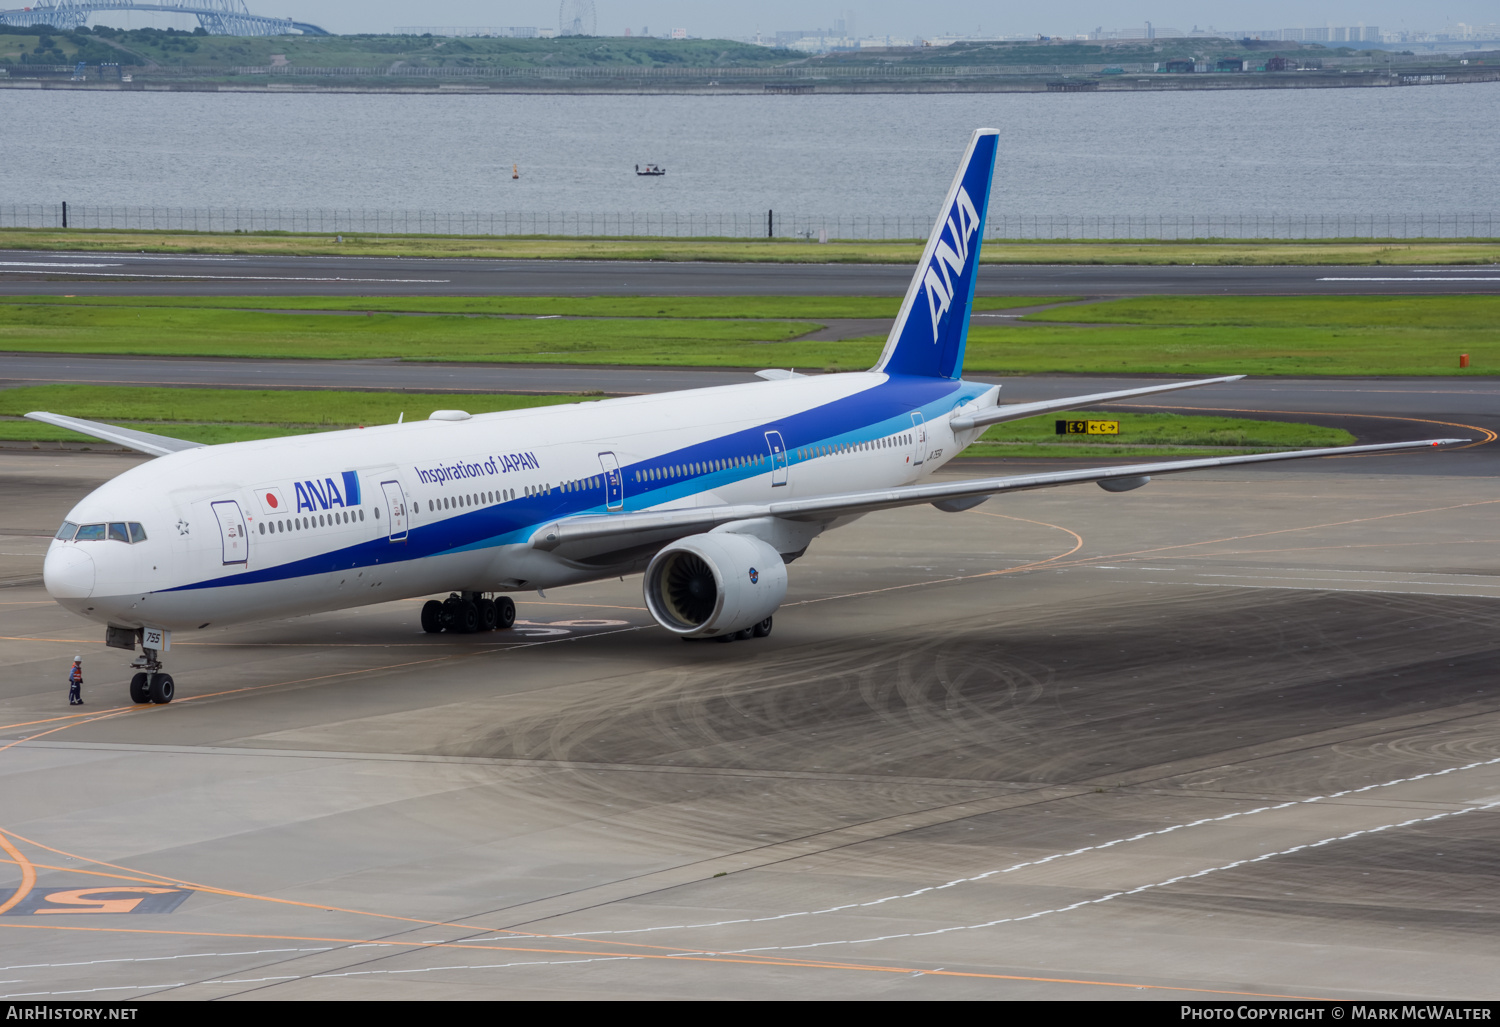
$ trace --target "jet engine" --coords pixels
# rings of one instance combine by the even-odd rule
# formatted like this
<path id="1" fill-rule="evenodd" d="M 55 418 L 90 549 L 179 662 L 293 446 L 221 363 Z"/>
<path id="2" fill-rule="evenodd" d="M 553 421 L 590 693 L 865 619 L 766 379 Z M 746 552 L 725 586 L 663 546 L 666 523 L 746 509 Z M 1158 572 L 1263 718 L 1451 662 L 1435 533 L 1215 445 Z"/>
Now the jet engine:
<path id="1" fill-rule="evenodd" d="M 788 586 L 785 562 L 772 546 L 751 535 L 716 532 L 684 537 L 661 550 L 646 569 L 643 594 L 650 613 L 665 629 L 684 637 L 718 637 L 754 627 L 770 616 L 784 600 Z"/>

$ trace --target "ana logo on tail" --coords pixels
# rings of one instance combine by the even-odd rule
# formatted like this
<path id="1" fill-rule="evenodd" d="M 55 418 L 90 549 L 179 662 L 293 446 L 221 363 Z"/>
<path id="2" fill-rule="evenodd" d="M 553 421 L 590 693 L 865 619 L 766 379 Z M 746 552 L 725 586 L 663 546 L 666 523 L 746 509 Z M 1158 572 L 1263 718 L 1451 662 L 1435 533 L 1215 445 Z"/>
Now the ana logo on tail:
<path id="1" fill-rule="evenodd" d="M 954 297 L 954 276 L 961 276 L 969 253 L 969 241 L 978 228 L 980 219 L 975 206 L 964 188 L 960 185 L 952 211 L 947 219 L 947 229 L 952 241 L 940 236 L 931 261 L 924 275 L 924 289 L 930 311 L 934 344 L 938 341 L 940 321 L 949 309 Z"/>

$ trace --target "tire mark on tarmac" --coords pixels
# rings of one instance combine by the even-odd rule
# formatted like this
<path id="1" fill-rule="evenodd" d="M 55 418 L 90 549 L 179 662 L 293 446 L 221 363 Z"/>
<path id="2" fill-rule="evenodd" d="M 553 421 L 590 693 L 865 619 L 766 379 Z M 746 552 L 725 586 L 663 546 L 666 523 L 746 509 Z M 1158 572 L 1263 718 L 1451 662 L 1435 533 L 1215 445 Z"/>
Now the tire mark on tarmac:
<path id="1" fill-rule="evenodd" d="M 872 900 L 829 907 L 821 909 L 797 911 L 756 918 L 745 918 L 694 924 L 669 925 L 632 929 L 560 932 L 559 937 L 597 937 L 607 935 L 634 934 L 661 931 L 719 927 L 750 923 L 760 923 L 839 912 L 847 910 L 872 907 L 984 880 L 993 877 L 1150 838 L 1164 836 L 1175 832 L 1250 816 L 1357 795 L 1383 788 L 1412 783 L 1464 771 L 1500 764 L 1500 757 L 1355 788 L 1234 812 L 1214 817 L 1203 818 L 1050 855 L 946 882 Z M 1458 812 L 1469 812 L 1473 809 L 1486 809 L 1500 805 L 1498 801 Z M 1299 846 L 1273 855 L 1284 854 L 1313 846 Z M 1231 864 L 1236 866 L 1270 857 L 1260 857 Z M 1089 900 L 1066 908 L 1071 909 L 1101 900 Z M 1187 877 L 1179 877 L 1165 883 L 1172 883 Z M 1366 834 L 1378 828 L 1354 833 Z M 950 928 L 944 930 L 955 930 L 968 928 Z M 1007 920 L 992 923 L 1011 922 Z"/>
<path id="2" fill-rule="evenodd" d="M 1028 919 L 1037 916 L 1046 915 L 1052 912 L 1059 912 L 1078 907 L 1104 901 L 1127 894 L 1134 894 L 1147 888 L 1158 887 L 1191 877 L 1200 876 L 1206 873 L 1211 873 L 1221 869 L 1225 869 L 1229 866 L 1235 866 L 1242 865 L 1247 862 L 1257 862 L 1283 853 L 1274 853 L 1253 859 L 1244 861 L 1238 861 L 1225 867 L 1210 868 L 1193 875 L 1187 875 L 1164 882 L 1158 882 L 1154 884 L 1145 886 L 1125 892 L 1113 893 L 1098 899 L 1090 900 L 1057 910 L 1043 911 L 1040 913 L 1030 914 L 1025 917 L 1014 918 L 1010 918 L 1011 920 L 1020 919 Z M 1060 554 L 1042 561 L 1037 561 L 1031 564 L 1023 565 L 1020 567 L 1007 569 L 1003 571 L 991 572 L 980 575 L 969 575 L 954 579 L 944 579 L 947 580 L 962 580 L 966 578 L 990 576 L 999 573 L 1013 573 L 1016 571 L 1034 566 L 1051 563 L 1075 552 L 1082 546 L 1082 538 L 1075 533 L 1070 532 L 1077 539 L 1077 544 L 1070 550 L 1066 553 Z M 1353 834 L 1334 839 L 1328 839 L 1314 844 L 1318 845 L 1325 844 L 1344 838 L 1357 836 L 1363 834 L 1370 833 L 1371 830 L 1384 830 L 1394 826 L 1405 826 L 1406 823 L 1414 823 L 1421 822 L 1425 820 L 1438 819 L 1439 817 L 1456 815 L 1456 813 L 1446 813 L 1435 817 L 1421 818 L 1398 825 L 1387 825 L 1384 827 L 1353 833 Z M 270 685 L 258 686 L 254 686 L 248 689 L 235 689 L 220 693 L 213 693 L 213 695 L 220 695 L 229 694 L 251 690 L 258 690 L 271 687 L 275 687 L 277 684 L 300 683 L 316 680 L 320 680 L 332 677 L 337 677 L 344 676 L 344 672 L 339 674 L 325 675 L 312 679 L 302 679 L 296 682 L 281 682 Z M 417 943 L 409 942 L 393 942 L 385 944 L 393 944 L 408 947 L 414 946 L 423 947 L 433 944 L 440 944 L 445 946 L 449 946 L 459 944 L 446 942 L 438 943 Z M 972 929 L 979 926 L 990 926 L 990 923 L 985 925 L 968 925 L 964 927 L 945 928 L 937 932 L 923 932 L 919 935 L 915 934 L 908 936 L 924 936 L 931 933 L 941 933 L 952 930 Z M 588 953 L 589 956 L 595 956 L 603 958 L 615 959 L 621 957 L 613 953 Z M 143 710 L 128 708 L 128 707 L 115 713 L 107 713 L 103 716 L 113 716 L 122 714 L 128 712 L 148 712 Z M 857 943 L 872 940 L 884 940 L 882 939 L 857 939 L 849 942 L 839 942 L 817 943 L 820 944 L 834 944 Z M 67 727 L 76 726 L 76 723 L 65 724 L 44 733 L 49 734 L 55 731 L 65 730 Z M 477 655 L 471 651 L 470 653 L 448 655 L 439 659 L 454 659 L 461 655 Z M 654 955 L 642 955 L 634 958 L 680 958 L 676 956 L 666 957 Z M 1352 521 L 1337 523 L 1354 523 L 1365 520 L 1377 520 L 1382 518 L 1376 517 L 1374 518 L 1366 518 L 1356 519 Z M 876 900 L 874 904 L 878 904 L 879 902 L 890 901 L 894 898 L 900 898 L 908 896 L 894 896 L 880 900 Z M 998 977 L 1006 979 L 1017 979 L 1003 975 L 973 975 L 975 976 Z M 1187 544 L 1188 546 L 1207 544 L 1212 541 L 1227 541 L 1225 540 L 1208 540 L 1204 542 Z M 1399 516 L 1428 511 L 1412 511 L 1405 514 L 1401 514 L 1381 515 L 1384 516 Z M 548 937 L 538 935 L 533 932 L 524 932 L 526 937 Z M 960 882 L 951 882 L 946 885 L 932 886 L 933 889 L 943 887 L 949 887 Z M 1500 805 L 1500 801 L 1481 807 L 1475 807 L 1488 809 L 1493 806 Z M 383 914 L 365 914 L 361 911 L 354 911 L 352 910 L 348 912 L 360 913 L 362 915 L 386 916 Z M 898 971 L 893 968 L 884 968 L 894 972 L 914 972 L 906 969 L 902 969 Z M 504 929 L 498 929 L 507 933 L 522 934 L 522 932 Z M 199 932 L 152 932 L 155 933 L 171 933 L 175 934 L 188 933 L 201 933 Z M 22 740 L 19 739 L 0 749 L 9 748 Z M 1202 993 L 1203 989 L 1177 989 L 1181 990 L 1198 992 Z M 352 939 L 339 939 L 337 940 L 346 943 L 354 943 Z M 1461 504 L 1458 506 L 1484 505 L 1484 503 L 1474 503 L 1472 504 Z M 1445 773 L 1450 772 L 1455 769 L 1464 769 L 1462 768 L 1449 768 L 1449 770 L 1434 773 Z M 1070 530 L 1054 525 L 1046 525 L 1065 531 Z M 532 643 L 535 644 L 548 644 L 553 641 L 563 641 L 563 639 L 548 640 L 548 643 Z M 1294 849 L 1285 851 L 1296 851 L 1309 846 L 1299 846 Z M 867 967 L 856 967 L 850 966 L 849 969 L 872 969 Z M 1165 549 L 1171 549 L 1184 548 L 1179 546 L 1163 547 Z M 746 954 L 753 951 L 764 951 L 762 950 L 745 950 L 745 952 L 735 954 Z M 1282 529 L 1282 531 L 1303 530 L 1308 530 L 1305 528 L 1300 529 Z M 1123 839 L 1111 844 L 1117 844 L 1131 839 Z M 1005 515 L 986 514 L 989 516 L 1007 517 Z M 1060 858 L 1068 854 L 1059 854 L 1052 858 Z M 327 940 L 332 941 L 336 939 L 303 939 L 306 940 Z M 798 962 L 790 965 L 812 965 Z M 1009 872 L 1004 870 L 999 871 L 993 871 L 988 873 Z M 1275 534 L 1280 532 L 1257 533 L 1260 534 Z M 1023 518 L 1009 518 L 1007 519 L 1027 520 Z M 1457 813 L 1468 812 L 1473 810 L 1462 810 Z M 1099 983 L 1097 982 L 1085 982 L 1081 981 L 1075 983 Z M 369 942 L 360 942 L 357 944 L 372 944 Z M 717 954 L 706 958 L 718 958 Z M 631 628 L 625 630 L 641 630 L 638 628 Z M 704 956 L 695 956 L 691 958 L 705 958 Z M 540 950 L 540 951 L 555 952 L 555 950 Z M 1236 538 L 1251 537 L 1256 536 L 1239 536 Z M 406 919 L 410 921 L 412 918 L 395 918 L 398 919 Z M 436 922 L 429 922 L 429 924 L 437 925 Z M 1008 922 L 1006 921 L 996 921 L 993 923 Z M 207 698 L 211 696 L 202 696 L 198 698 Z M 493 930 L 485 933 L 497 933 Z M 462 947 L 480 947 L 463 945 Z M 582 955 L 585 953 L 569 953 L 574 954 Z M 438 662 L 436 661 L 419 661 L 422 662 Z M 1367 786 L 1367 788 L 1372 787 L 1382 787 L 1380 786 Z M 935 971 L 924 971 L 932 974 Z M 9 926 L 24 926 L 22 925 L 6 925 Z M 1315 800 L 1300 800 L 1303 801 L 1317 801 Z M 95 864 L 98 865 L 112 865 L 110 864 Z M 508 950 L 514 950 L 513 948 L 507 947 Z M 899 587 L 913 587 L 909 585 Z M 40 926 L 38 925 L 24 925 L 27 926 Z M 1024 979 L 1037 979 L 1035 978 L 1021 978 Z M 1073 561 L 1076 563 L 1085 561 Z M 1178 829 L 1179 827 L 1188 825 L 1178 825 Z M 568 937 L 572 937 L 577 935 L 569 935 Z M 1043 522 L 1031 522 L 1034 523 L 1045 523 Z M 1395 783 L 1393 782 L 1387 782 L 1386 784 Z M 1100 559 L 1099 557 L 1089 559 Z M 20 856 L 22 860 L 26 857 Z M 458 926 L 449 924 L 447 926 Z M 273 901 L 282 901 L 280 900 L 270 900 Z M 887 937 L 896 937 L 894 936 L 884 936 Z M 530 951 L 537 951 L 539 950 L 527 950 Z M 1134 986 L 1132 985 L 1122 985 L 1125 986 Z M 16 855 L 20 855 L 18 851 Z"/>
<path id="3" fill-rule="evenodd" d="M 1227 870 L 1263 862 L 1279 857 L 1360 837 L 1500 807 L 1500 799 L 1483 804 L 1354 831 L 1219 865 L 1188 874 L 1184 874 L 1055 908 L 979 923 L 942 928 L 921 932 L 905 932 L 860 939 L 846 939 L 789 946 L 766 946 L 733 951 L 745 954 L 769 951 L 789 951 L 838 945 L 854 945 L 905 938 L 928 937 L 960 931 L 974 930 L 1064 913 L 1161 888 Z"/>

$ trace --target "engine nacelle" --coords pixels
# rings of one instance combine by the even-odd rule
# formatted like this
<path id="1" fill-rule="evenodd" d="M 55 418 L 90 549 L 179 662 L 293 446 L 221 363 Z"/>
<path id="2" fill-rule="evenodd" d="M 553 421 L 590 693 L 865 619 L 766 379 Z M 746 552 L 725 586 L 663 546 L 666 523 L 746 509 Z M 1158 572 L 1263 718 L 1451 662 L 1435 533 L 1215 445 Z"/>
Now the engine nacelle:
<path id="1" fill-rule="evenodd" d="M 749 628 L 770 616 L 784 600 L 787 588 L 786 564 L 774 548 L 760 539 L 749 535 L 715 532 L 690 536 L 672 543 L 657 554 L 644 574 L 644 599 L 653 618 L 666 629 L 683 637 L 713 637 Z"/>

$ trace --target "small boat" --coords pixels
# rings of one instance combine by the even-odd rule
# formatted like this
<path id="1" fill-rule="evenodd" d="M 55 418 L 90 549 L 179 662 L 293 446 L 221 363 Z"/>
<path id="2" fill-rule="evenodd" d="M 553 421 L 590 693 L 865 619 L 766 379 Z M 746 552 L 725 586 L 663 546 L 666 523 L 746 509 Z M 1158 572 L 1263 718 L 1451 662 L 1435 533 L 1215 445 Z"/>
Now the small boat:
<path id="1" fill-rule="evenodd" d="M 666 169 L 655 164 L 647 164 L 643 167 L 638 164 L 634 168 L 638 176 L 664 176 L 666 173 Z"/>

